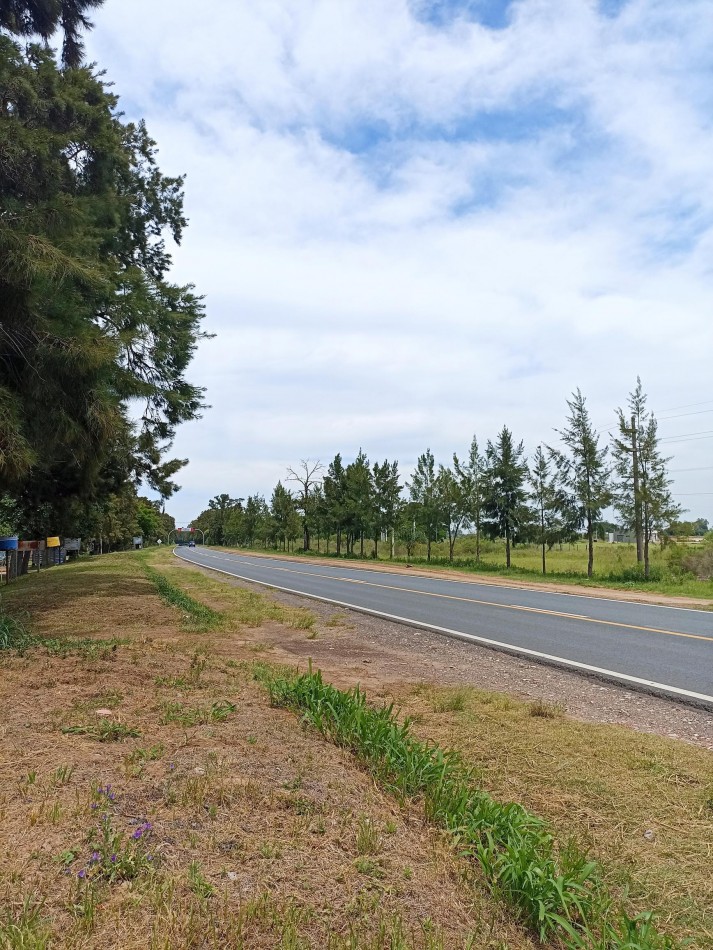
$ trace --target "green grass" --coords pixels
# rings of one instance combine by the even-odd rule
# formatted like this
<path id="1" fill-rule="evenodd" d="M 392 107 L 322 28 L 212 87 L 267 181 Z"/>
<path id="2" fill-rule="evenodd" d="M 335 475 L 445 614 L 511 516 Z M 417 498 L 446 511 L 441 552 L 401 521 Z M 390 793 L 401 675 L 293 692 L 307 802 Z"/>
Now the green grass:
<path id="1" fill-rule="evenodd" d="M 163 713 L 161 719 L 161 724 L 175 723 L 187 727 L 214 722 L 223 722 L 235 711 L 236 705 L 226 700 L 221 700 L 208 705 L 193 707 L 186 706 L 179 702 L 168 702 L 163 704 Z"/>
<path id="2" fill-rule="evenodd" d="M 182 612 L 184 622 L 193 629 L 199 629 L 204 631 L 216 629 L 224 625 L 224 616 L 206 605 L 194 599 L 183 590 L 175 585 L 164 575 L 144 562 L 144 569 L 148 578 L 154 583 L 159 594 L 166 603 L 177 608 Z"/>
<path id="3" fill-rule="evenodd" d="M 675 944 L 657 931 L 648 912 L 631 918 L 615 902 L 603 884 L 600 869 L 574 842 L 558 843 L 546 823 L 516 803 L 501 803 L 477 787 L 476 775 L 455 751 L 443 751 L 439 746 L 413 737 L 409 721 L 399 722 L 391 705 L 380 709 L 368 707 L 365 696 L 358 688 L 345 692 L 324 683 L 319 672 L 295 676 L 271 673 L 263 665 L 256 673 L 269 690 L 273 704 L 299 710 L 304 720 L 333 742 L 352 751 L 381 783 L 402 798 L 422 798 L 427 818 L 450 834 L 456 847 L 480 867 L 494 893 L 511 904 L 542 941 L 557 940 L 572 950 L 663 950 Z"/>
<path id="4" fill-rule="evenodd" d="M 51 939 L 51 931 L 48 925 L 48 921 L 42 916 L 43 904 L 32 897 L 26 897 L 18 908 L 13 910 L 9 905 L 0 912 L 0 949 L 5 950 L 49 950 Z"/>
<path id="5" fill-rule="evenodd" d="M 543 575 L 541 569 L 541 549 L 536 545 L 517 545 L 512 552 L 512 566 L 508 570 L 505 565 L 505 549 L 502 541 L 481 541 L 481 558 L 476 562 L 474 537 L 466 536 L 456 542 L 454 560 L 449 562 L 447 542 L 433 543 L 431 562 L 426 561 L 426 546 L 418 543 L 413 557 L 407 558 L 405 548 L 396 544 L 394 560 L 389 558 L 389 545 L 381 545 L 377 561 L 424 566 L 538 582 L 544 581 L 628 590 L 639 590 L 671 595 L 713 599 L 713 580 L 700 580 L 692 573 L 681 569 L 679 552 L 675 544 L 664 548 L 654 544 L 651 549 L 651 578 L 645 579 L 642 565 L 637 564 L 635 544 L 611 544 L 600 541 L 595 545 L 594 578 L 587 578 L 587 544 L 582 541 L 556 548 L 547 553 L 547 574 Z M 293 555 L 335 558 L 333 546 L 330 553 L 294 550 Z M 349 559 L 361 560 L 358 554 Z M 368 554 L 364 559 L 372 561 Z"/>
<path id="6" fill-rule="evenodd" d="M 69 726 L 61 728 L 62 734 L 75 735 L 82 735 L 100 742 L 107 742 L 122 741 L 127 738 L 139 738 L 142 734 L 136 729 L 108 719 L 101 719 L 98 724 L 89 726 Z"/>
<path id="7" fill-rule="evenodd" d="M 24 624 L 20 618 L 9 614 L 4 610 L 0 603 L 0 650 L 16 649 L 21 650 L 28 646 L 31 642 L 31 638 Z"/>

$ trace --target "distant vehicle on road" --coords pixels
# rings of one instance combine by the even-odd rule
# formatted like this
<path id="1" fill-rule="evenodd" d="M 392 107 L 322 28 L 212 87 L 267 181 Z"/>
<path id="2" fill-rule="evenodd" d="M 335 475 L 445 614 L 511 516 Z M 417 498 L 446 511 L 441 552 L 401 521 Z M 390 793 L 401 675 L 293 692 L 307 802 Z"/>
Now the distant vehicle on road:
<path id="1" fill-rule="evenodd" d="M 196 547 L 195 541 L 191 540 L 190 542 L 189 540 L 188 547 L 191 548 L 195 548 L 195 545 Z"/>

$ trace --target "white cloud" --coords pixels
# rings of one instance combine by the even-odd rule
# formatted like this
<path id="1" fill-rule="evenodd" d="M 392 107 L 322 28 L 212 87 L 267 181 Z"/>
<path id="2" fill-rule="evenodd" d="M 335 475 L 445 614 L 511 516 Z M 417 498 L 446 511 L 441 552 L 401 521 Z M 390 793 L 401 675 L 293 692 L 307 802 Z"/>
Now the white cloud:
<path id="1" fill-rule="evenodd" d="M 126 111 L 146 117 L 166 172 L 187 171 L 188 232 L 175 256 L 177 280 L 193 280 L 208 299 L 208 328 L 219 336 L 203 344 L 191 373 L 207 387 L 213 410 L 181 430 L 175 450 L 192 459 L 173 509 L 186 521 L 218 491 L 267 493 L 296 458 L 353 454 L 361 445 L 372 457 L 397 456 L 406 468 L 428 444 L 444 461 L 467 446 L 473 431 L 490 438 L 505 421 L 531 448 L 563 421 L 567 394 L 581 385 L 597 423 L 609 424 L 639 373 L 658 410 L 706 399 L 713 346 L 713 238 L 712 19 L 708 0 L 629 0 L 618 17 L 603 16 L 594 0 L 518 0 L 506 28 L 494 31 L 461 17 L 439 28 L 416 18 L 409 3 L 374 0 L 207 0 L 199 10 L 184 0 L 109 0 L 97 13 L 91 52 L 114 80 Z M 674 469 L 713 464 L 713 440 L 677 444 Z M 661 422 L 664 435 L 703 429 L 710 414 Z M 680 475 L 680 492 L 706 491 L 711 479 L 703 472 Z M 713 496 L 686 497 L 687 507 L 713 517 Z"/>

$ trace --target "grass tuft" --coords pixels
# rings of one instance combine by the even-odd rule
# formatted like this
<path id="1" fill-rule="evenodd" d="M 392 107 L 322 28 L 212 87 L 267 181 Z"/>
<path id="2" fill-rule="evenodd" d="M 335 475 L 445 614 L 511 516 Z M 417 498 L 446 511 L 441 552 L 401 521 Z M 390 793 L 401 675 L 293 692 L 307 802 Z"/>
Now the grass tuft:
<path id="1" fill-rule="evenodd" d="M 549 704 L 540 700 L 536 700 L 530 704 L 528 708 L 530 716 L 548 719 L 554 719 L 563 717 L 565 711 L 563 706 L 559 704 Z"/>
<path id="2" fill-rule="evenodd" d="M 144 564 L 144 569 L 149 579 L 154 583 L 161 598 L 168 604 L 181 610 L 185 622 L 192 627 L 203 631 L 216 629 L 223 625 L 224 619 L 223 615 L 204 604 L 200 603 L 173 584 L 162 574 L 147 564 Z"/>

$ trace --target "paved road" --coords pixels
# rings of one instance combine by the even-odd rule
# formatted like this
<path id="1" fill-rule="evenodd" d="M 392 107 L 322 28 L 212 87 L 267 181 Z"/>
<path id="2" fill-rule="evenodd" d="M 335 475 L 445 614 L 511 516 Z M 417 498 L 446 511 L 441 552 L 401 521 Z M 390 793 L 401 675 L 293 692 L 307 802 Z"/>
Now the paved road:
<path id="1" fill-rule="evenodd" d="M 713 707 L 713 612 L 656 606 L 521 588 L 362 569 L 344 564 L 325 564 L 220 552 L 216 549 L 176 548 L 179 557 L 224 573 L 286 591 L 301 594 L 446 633 L 467 640 L 619 680 L 635 688 L 652 689 Z"/>

